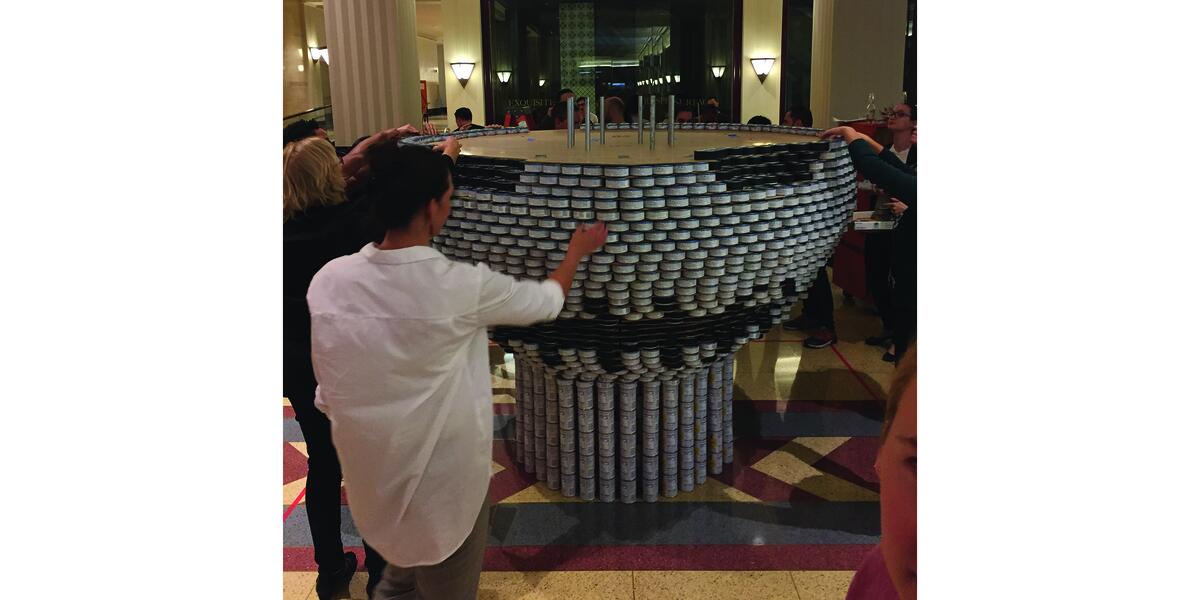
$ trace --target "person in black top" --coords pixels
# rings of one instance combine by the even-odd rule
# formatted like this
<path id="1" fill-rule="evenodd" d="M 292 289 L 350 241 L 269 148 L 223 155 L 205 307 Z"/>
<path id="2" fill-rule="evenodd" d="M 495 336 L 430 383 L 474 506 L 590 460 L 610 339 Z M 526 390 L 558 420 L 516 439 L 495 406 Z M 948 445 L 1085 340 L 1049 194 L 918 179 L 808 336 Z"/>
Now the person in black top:
<path id="1" fill-rule="evenodd" d="M 770 119 L 761 115 L 757 115 L 750 118 L 747 122 L 747 124 L 752 125 L 771 125 Z"/>
<path id="2" fill-rule="evenodd" d="M 855 167 L 863 177 L 880 188 L 893 199 L 888 208 L 901 215 L 893 231 L 893 242 L 891 268 L 895 359 L 900 359 L 916 336 L 917 324 L 917 257 L 916 250 L 917 228 L 917 181 L 916 172 L 903 163 L 892 151 L 883 152 L 883 147 L 868 136 L 849 127 L 842 126 L 830 129 L 821 134 L 822 138 L 837 136 L 842 137 L 849 142 L 850 155 Z M 912 139 L 915 145 L 915 129 Z"/>
<path id="3" fill-rule="evenodd" d="M 309 456 L 306 492 L 306 508 L 318 570 L 316 589 L 319 600 L 331 599 L 338 590 L 344 591 L 357 567 L 357 559 L 353 553 L 345 552 L 341 542 L 341 467 L 332 441 L 330 421 L 314 405 L 316 383 L 311 361 L 310 318 L 306 298 L 308 287 L 314 274 L 331 259 L 356 252 L 371 240 L 366 201 L 347 199 L 347 181 L 345 165 L 339 162 L 332 145 L 319 136 L 309 136 L 284 147 L 283 305 L 284 329 L 283 346 L 284 394 L 291 402 L 306 443 Z M 369 591 L 378 583 L 387 562 L 364 540 Z M 450 138 L 438 146 L 452 163 L 458 154 L 458 140 Z M 364 153 L 374 143 L 395 143 L 395 137 L 382 132 L 362 144 Z M 364 165 L 356 165 L 353 177 L 369 185 L 370 173 Z M 395 131 L 416 132 L 410 125 Z"/>
<path id="4" fill-rule="evenodd" d="M 868 289 L 882 321 L 883 331 L 880 335 L 867 337 L 866 343 L 890 349 L 883 357 L 887 362 L 896 360 L 892 348 L 894 309 L 891 300 L 891 251 L 894 244 L 892 231 L 869 232 L 865 237 L 864 250 Z M 887 121 L 887 126 L 892 135 L 893 143 L 884 147 L 883 151 L 894 155 L 915 173 L 917 162 L 917 149 L 912 139 L 916 123 L 915 107 L 905 102 L 894 106 Z M 890 201 L 886 195 L 879 194 L 875 206 L 876 210 L 888 208 Z"/>
<path id="5" fill-rule="evenodd" d="M 459 107 L 454 113 L 456 124 L 457 126 L 456 131 L 466 131 L 479 129 L 483 129 L 483 126 L 472 123 L 473 116 L 472 111 L 466 107 Z"/>
<path id="6" fill-rule="evenodd" d="M 811 112 L 808 108 L 801 105 L 792 105 L 783 116 L 782 124 L 789 126 L 808 127 L 812 127 L 813 123 L 813 117 Z"/>

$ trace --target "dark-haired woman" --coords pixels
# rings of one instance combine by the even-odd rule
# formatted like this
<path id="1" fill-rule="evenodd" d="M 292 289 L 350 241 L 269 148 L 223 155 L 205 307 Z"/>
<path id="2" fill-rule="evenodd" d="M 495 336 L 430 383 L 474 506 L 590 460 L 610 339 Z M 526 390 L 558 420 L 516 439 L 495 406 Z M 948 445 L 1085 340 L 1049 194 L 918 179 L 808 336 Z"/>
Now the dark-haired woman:
<path id="1" fill-rule="evenodd" d="M 563 261 L 545 281 L 519 281 L 481 265 L 452 261 L 428 245 L 449 218 L 453 185 L 444 157 L 426 147 L 380 143 L 367 151 L 372 177 L 364 189 L 374 218 L 387 233 L 380 243 L 366 244 L 358 253 L 331 261 L 314 276 L 307 298 L 312 315 L 313 358 L 318 383 L 317 404 L 329 417 L 343 468 L 348 501 L 357 526 L 389 563 L 373 597 L 378 600 L 415 597 L 454 600 L 475 598 L 487 537 L 492 447 L 492 393 L 488 367 L 487 326 L 527 325 L 557 317 L 580 261 L 603 245 L 608 233 L 602 224 L 579 227 L 571 239 Z"/>

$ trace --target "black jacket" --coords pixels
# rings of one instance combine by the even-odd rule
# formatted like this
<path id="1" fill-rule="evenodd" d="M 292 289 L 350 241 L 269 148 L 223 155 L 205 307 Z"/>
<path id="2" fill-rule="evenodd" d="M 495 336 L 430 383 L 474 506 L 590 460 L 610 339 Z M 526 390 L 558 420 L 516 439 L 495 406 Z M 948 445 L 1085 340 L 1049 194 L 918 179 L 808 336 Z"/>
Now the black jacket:
<path id="1" fill-rule="evenodd" d="M 306 300 L 307 290 L 314 275 L 330 260 L 356 252 L 371 240 L 367 228 L 365 200 L 345 202 L 334 206 L 318 206 L 293 217 L 284 223 L 283 236 L 283 266 L 284 346 L 306 351 L 310 343 L 310 317 Z"/>
<path id="2" fill-rule="evenodd" d="M 849 145 L 850 155 L 855 167 L 863 177 L 908 206 L 893 232 L 892 272 L 893 286 L 893 303 L 899 308 L 916 309 L 917 263 L 917 178 L 915 172 L 891 152 L 876 153 L 865 140 L 856 140 Z M 915 144 L 909 155 L 910 161 L 915 162 Z"/>

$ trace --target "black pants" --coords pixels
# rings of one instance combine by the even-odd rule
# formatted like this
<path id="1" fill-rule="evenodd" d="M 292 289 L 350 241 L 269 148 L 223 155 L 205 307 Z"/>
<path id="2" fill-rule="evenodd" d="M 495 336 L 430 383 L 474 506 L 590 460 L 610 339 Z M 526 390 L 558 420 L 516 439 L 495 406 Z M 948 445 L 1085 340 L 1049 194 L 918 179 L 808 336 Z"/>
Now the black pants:
<path id="1" fill-rule="evenodd" d="M 802 313 L 808 320 L 818 325 L 834 329 L 834 308 L 832 292 L 826 265 L 817 270 L 816 278 L 808 291 L 808 296 L 804 302 Z"/>
<path id="2" fill-rule="evenodd" d="M 890 276 L 892 257 L 892 249 L 893 241 L 891 232 L 872 232 L 865 235 L 864 247 L 866 278 L 869 293 L 881 318 L 884 331 L 894 331 L 893 315 L 894 311 L 892 299 Z"/>
<path id="3" fill-rule="evenodd" d="M 895 354 L 898 363 L 907 350 L 916 339 L 917 329 L 917 312 L 915 308 L 896 307 L 893 320 L 894 326 L 894 336 Z"/>
<path id="4" fill-rule="evenodd" d="M 305 499 L 307 516 L 314 548 L 314 558 L 320 571 L 336 571 L 342 567 L 344 550 L 341 540 L 341 495 L 342 473 L 339 460 L 331 436 L 331 424 L 327 417 L 314 406 L 316 384 L 308 349 L 284 348 L 284 393 L 289 399 L 294 409 L 308 449 L 308 474 Z M 365 560 L 370 581 L 378 581 L 387 563 L 364 539 Z"/>

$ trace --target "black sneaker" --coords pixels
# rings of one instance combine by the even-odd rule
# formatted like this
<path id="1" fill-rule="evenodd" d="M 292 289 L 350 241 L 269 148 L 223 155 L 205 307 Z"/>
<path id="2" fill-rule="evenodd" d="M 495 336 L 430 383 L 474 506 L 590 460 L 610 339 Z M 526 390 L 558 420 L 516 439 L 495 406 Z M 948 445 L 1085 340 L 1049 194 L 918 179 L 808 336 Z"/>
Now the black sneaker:
<path id="1" fill-rule="evenodd" d="M 820 331 L 804 340 L 803 345 L 808 348 L 815 349 L 825 348 L 837 342 L 837 337 L 833 330 L 823 327 Z"/>
<path id="2" fill-rule="evenodd" d="M 813 322 L 806 316 L 801 316 L 801 317 L 783 322 L 782 326 L 784 329 L 796 331 L 806 331 L 817 328 L 819 325 Z"/>
<path id="3" fill-rule="evenodd" d="M 344 562 L 341 569 L 336 571 L 318 572 L 315 588 L 319 600 L 332 600 L 336 597 L 341 598 L 349 598 L 349 584 L 359 564 L 356 555 L 351 552 L 346 552 L 344 556 Z"/>
<path id="4" fill-rule="evenodd" d="M 890 332 L 884 331 L 882 335 L 876 336 L 870 336 L 865 339 L 865 343 L 872 346 L 887 348 L 891 346 L 893 340 L 893 336 Z"/>

